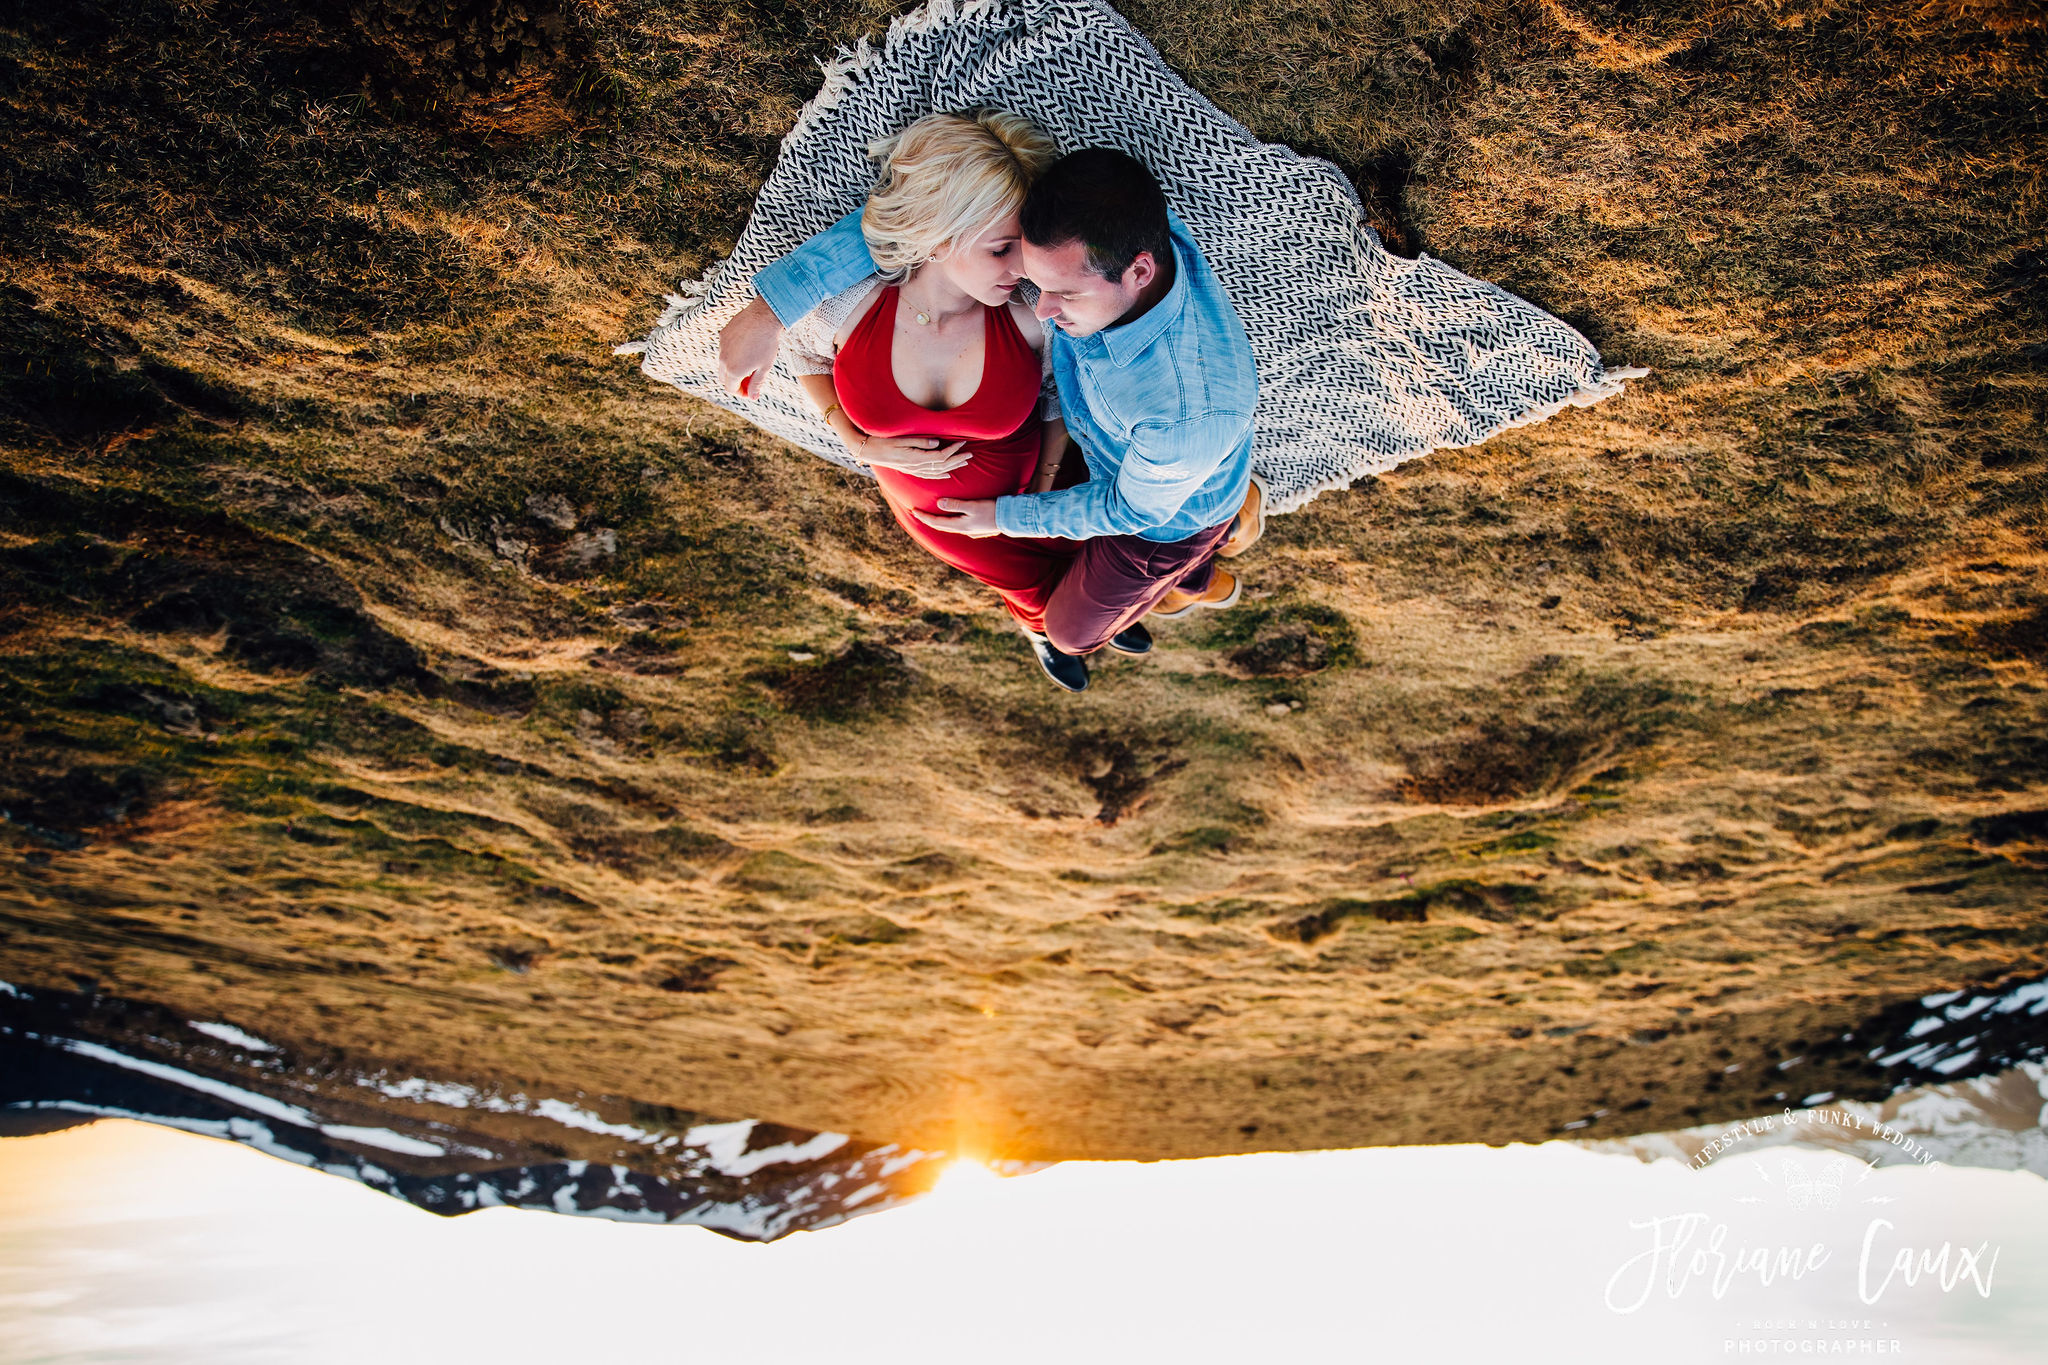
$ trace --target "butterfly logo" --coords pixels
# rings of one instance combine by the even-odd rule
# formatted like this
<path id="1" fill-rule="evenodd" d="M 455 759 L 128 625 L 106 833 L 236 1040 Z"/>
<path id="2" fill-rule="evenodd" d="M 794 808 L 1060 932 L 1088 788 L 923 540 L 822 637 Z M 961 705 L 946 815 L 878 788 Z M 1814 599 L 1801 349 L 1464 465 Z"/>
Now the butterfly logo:
<path id="1" fill-rule="evenodd" d="M 1838 1207 L 1849 1163 L 1836 1159 L 1826 1162 L 1817 1173 L 1810 1173 L 1804 1163 L 1788 1156 L 1781 1161 L 1781 1169 L 1790 1206 L 1794 1209 L 1818 1208 L 1822 1210 L 1831 1210 Z"/>

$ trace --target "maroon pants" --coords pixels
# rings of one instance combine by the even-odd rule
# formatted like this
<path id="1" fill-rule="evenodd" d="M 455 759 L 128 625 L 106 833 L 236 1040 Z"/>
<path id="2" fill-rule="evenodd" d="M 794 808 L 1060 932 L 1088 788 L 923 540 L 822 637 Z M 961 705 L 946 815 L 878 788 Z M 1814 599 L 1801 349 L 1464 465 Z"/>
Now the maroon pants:
<path id="1" fill-rule="evenodd" d="M 1101 537 L 1081 542 L 1077 555 L 1053 591 L 1045 610 L 1045 634 L 1057 649 L 1076 656 L 1093 652 L 1153 609 L 1172 589 L 1206 592 L 1213 578 L 1215 552 L 1229 536 L 1229 521 L 1179 541 L 1160 544 L 1132 535 Z"/>

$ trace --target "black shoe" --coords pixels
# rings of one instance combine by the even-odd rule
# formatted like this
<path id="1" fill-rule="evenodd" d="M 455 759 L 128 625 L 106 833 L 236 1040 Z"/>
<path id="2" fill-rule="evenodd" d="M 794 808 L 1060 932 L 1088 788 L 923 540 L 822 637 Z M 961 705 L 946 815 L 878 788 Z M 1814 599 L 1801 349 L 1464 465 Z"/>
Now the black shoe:
<path id="1" fill-rule="evenodd" d="M 1070 692 L 1079 692 L 1088 688 L 1089 674 L 1085 661 L 1081 657 L 1065 653 L 1053 646 L 1046 636 L 1030 633 L 1029 638 L 1040 666 L 1050 680 L 1059 687 Z"/>
<path id="2" fill-rule="evenodd" d="M 1133 624 L 1110 639 L 1108 643 L 1110 648 L 1122 654 L 1133 656 L 1142 656 L 1152 652 L 1154 641 L 1142 622 Z"/>

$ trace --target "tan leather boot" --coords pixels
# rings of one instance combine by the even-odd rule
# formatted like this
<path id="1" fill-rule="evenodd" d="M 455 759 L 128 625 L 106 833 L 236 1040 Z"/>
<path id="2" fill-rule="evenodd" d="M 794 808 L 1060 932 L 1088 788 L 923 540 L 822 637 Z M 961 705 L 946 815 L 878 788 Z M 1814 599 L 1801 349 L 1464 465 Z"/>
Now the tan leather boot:
<path id="1" fill-rule="evenodd" d="M 1235 605 L 1241 596 L 1242 584 L 1233 574 L 1219 566 L 1213 570 L 1211 585 L 1207 591 L 1199 594 L 1175 589 L 1148 615 L 1161 620 L 1178 619 L 1189 615 L 1199 608 L 1224 609 Z"/>
<path id="2" fill-rule="evenodd" d="M 1234 521 L 1231 533 L 1217 552 L 1218 558 L 1235 558 L 1250 549 L 1262 535 L 1264 527 L 1265 490 L 1263 481 L 1253 473 L 1244 501 Z"/>

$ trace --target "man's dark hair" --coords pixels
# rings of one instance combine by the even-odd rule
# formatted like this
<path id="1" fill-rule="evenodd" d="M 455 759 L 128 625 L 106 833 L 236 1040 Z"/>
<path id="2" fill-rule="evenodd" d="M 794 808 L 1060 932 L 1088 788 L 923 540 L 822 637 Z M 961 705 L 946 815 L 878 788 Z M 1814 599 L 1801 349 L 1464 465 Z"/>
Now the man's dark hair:
<path id="1" fill-rule="evenodd" d="M 1080 149 L 1058 160 L 1039 177 L 1028 192 L 1020 213 L 1022 234 L 1033 246 L 1052 249 L 1078 239 L 1086 245 L 1089 269 L 1108 280 L 1119 280 L 1140 252 L 1149 252 L 1165 271 L 1174 267 L 1165 196 L 1150 170 L 1134 157 L 1110 147 Z"/>

